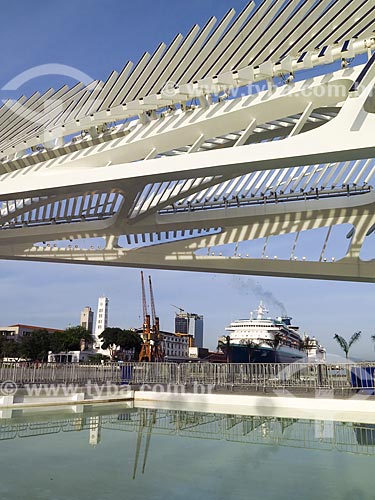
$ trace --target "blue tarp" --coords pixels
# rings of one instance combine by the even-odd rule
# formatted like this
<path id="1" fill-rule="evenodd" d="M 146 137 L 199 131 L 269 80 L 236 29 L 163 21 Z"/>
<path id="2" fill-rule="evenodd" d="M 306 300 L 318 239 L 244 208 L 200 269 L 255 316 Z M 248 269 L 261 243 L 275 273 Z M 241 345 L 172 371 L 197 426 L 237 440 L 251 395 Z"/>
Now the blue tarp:
<path id="1" fill-rule="evenodd" d="M 374 385 L 375 367 L 369 367 L 353 366 L 351 369 L 351 381 L 353 388 L 358 388 L 363 393 L 374 395 Z"/>
<path id="2" fill-rule="evenodd" d="M 133 368 L 134 367 L 125 365 L 120 367 L 121 369 L 121 383 L 124 384 L 130 384 L 132 380 L 133 370 Z"/>

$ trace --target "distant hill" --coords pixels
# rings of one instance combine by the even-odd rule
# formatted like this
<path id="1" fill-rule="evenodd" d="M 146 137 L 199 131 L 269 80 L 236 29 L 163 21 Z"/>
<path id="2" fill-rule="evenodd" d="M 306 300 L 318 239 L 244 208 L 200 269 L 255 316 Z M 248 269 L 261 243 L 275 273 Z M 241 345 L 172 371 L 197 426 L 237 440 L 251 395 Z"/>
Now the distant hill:
<path id="1" fill-rule="evenodd" d="M 356 363 L 365 362 L 371 362 L 371 363 L 375 362 L 374 358 L 369 359 L 369 358 L 365 359 L 356 357 L 351 357 L 346 361 L 345 357 L 343 356 L 338 355 L 330 353 L 327 353 L 326 360 L 329 363 L 339 363 L 352 362 Z"/>
<path id="2" fill-rule="evenodd" d="M 375 362 L 375 359 L 365 359 L 353 357 L 352 358 L 351 356 L 350 361 L 361 362 Z"/>

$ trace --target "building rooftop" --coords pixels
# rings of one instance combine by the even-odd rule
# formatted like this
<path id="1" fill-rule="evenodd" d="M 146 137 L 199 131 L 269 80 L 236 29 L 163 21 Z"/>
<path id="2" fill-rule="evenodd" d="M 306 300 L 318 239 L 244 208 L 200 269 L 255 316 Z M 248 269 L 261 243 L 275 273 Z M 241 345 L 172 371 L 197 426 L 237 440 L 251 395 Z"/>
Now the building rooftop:
<path id="1" fill-rule="evenodd" d="M 42 330 L 46 330 L 54 332 L 61 332 L 65 330 L 41 326 L 28 325 L 22 324 L 14 324 L 12 325 L 7 326 L 10 327 L 17 327 L 22 328 L 33 329 L 38 330 L 38 329 Z"/>

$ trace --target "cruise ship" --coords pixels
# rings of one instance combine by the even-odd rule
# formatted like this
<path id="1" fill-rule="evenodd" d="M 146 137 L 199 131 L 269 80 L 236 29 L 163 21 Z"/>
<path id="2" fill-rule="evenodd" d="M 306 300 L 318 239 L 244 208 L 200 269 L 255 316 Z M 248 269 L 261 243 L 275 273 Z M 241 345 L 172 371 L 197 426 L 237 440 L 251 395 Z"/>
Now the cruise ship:
<path id="1" fill-rule="evenodd" d="M 291 325 L 291 317 L 284 316 L 273 319 L 264 317 L 268 312 L 261 301 L 255 314 L 251 313 L 250 319 L 242 319 L 232 322 L 229 326 L 224 329 L 229 333 L 219 338 L 219 345 L 227 357 L 228 362 L 237 363 L 289 363 L 306 360 L 307 353 L 304 347 L 304 341 L 301 337 L 298 331 L 299 327 Z"/>

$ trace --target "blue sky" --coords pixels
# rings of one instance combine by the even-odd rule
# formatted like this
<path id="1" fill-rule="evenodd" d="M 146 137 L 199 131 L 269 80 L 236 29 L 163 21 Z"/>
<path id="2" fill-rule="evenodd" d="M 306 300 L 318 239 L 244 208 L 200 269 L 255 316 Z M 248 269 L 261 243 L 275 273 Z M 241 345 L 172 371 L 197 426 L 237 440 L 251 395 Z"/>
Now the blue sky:
<path id="1" fill-rule="evenodd" d="M 178 31 L 185 35 L 195 22 L 202 26 L 211 15 L 215 15 L 219 20 L 232 5 L 238 13 L 246 4 L 242 0 L 190 0 L 188 7 L 183 7 L 182 2 L 170 0 L 140 0 L 136 2 L 113 0 L 109 3 L 95 0 L 66 1 L 35 0 L 32 5 L 27 0 L 19 0 L 3 6 L 3 20 L 0 40 L 3 51 L 0 79 L 0 87 L 22 72 L 37 65 L 52 63 L 67 64 L 84 72 L 94 79 L 105 80 L 113 69 L 120 70 L 129 59 L 135 62 L 147 50 L 151 53 L 161 41 L 169 42 Z M 158 312 L 163 329 L 173 329 L 174 308 L 169 304 L 176 304 L 188 311 L 204 314 L 206 344 L 211 347 L 216 346 L 217 338 L 231 320 L 246 316 L 257 306 L 260 297 L 253 293 L 254 289 L 271 292 L 301 327 L 302 331 L 318 337 L 330 352 L 339 353 L 332 339 L 334 332 L 349 337 L 355 330 L 363 330 L 363 339 L 351 350 L 354 357 L 374 358 L 374 348 L 369 336 L 375 334 L 373 317 L 374 297 L 372 284 L 302 280 L 283 278 L 250 278 L 196 273 L 152 271 Z M 25 323 L 56 327 L 78 324 L 80 310 L 86 305 L 96 308 L 98 295 L 105 294 L 110 298 L 110 324 L 122 326 L 136 326 L 140 324 L 141 303 L 139 270 L 122 268 L 2 261 L 0 265 L 1 284 L 0 289 L 1 310 L 0 324 Z M 13 97 L 65 83 L 75 84 L 61 77 L 44 76 L 27 82 Z M 279 310 L 268 304 L 271 314 L 278 314 Z"/>

